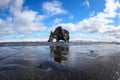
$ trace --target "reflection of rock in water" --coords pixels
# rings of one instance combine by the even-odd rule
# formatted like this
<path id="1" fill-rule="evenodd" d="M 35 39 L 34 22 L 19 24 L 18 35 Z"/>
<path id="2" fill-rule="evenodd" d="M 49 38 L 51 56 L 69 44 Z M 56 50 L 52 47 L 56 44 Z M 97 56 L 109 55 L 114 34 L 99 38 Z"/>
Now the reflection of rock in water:
<path id="1" fill-rule="evenodd" d="M 67 46 L 50 46 L 51 59 L 55 61 L 60 63 L 64 60 L 67 60 L 67 57 L 69 53 L 69 47 Z"/>

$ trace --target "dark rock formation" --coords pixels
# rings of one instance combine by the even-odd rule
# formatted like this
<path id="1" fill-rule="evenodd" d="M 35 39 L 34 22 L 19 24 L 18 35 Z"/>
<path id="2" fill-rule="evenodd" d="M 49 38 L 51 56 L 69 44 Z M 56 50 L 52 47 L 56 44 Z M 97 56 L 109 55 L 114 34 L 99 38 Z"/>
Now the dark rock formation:
<path id="1" fill-rule="evenodd" d="M 58 26 L 53 33 L 52 31 L 51 31 L 48 42 L 52 42 L 55 37 L 57 43 L 58 42 L 60 41 L 58 40 L 64 40 L 65 42 L 69 42 L 69 32 L 66 30 L 61 28 L 63 27 L 59 26 Z"/>

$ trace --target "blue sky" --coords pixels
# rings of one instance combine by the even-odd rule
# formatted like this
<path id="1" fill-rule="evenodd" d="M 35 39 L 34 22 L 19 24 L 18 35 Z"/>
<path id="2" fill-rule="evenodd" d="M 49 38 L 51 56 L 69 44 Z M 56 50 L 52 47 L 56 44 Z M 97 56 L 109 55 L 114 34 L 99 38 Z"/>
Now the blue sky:
<path id="1" fill-rule="evenodd" d="M 51 30 L 54 31 L 55 27 L 60 26 L 61 26 L 65 29 L 67 29 L 70 33 L 70 40 L 83 40 L 90 41 L 88 40 L 97 41 L 119 41 L 120 33 L 120 1 L 118 0 L 69 0 L 71 1 L 63 0 L 0 0 L 0 42 L 9 41 L 47 41 Z"/>

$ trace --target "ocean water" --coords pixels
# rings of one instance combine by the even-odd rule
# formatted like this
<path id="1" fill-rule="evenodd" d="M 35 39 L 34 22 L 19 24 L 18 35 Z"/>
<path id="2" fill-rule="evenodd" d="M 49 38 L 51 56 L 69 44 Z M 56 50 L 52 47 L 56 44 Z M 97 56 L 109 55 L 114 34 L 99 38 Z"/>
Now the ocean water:
<path id="1" fill-rule="evenodd" d="M 64 45 L 64 43 L 60 44 L 55 44 L 57 43 L 51 44 L 53 43 L 48 44 L 44 43 L 45 44 L 41 44 L 34 46 L 30 45 L 28 46 L 24 45 L 18 46 L 0 46 L 0 80 L 120 80 L 120 45 L 118 44 L 99 44 L 101 43 L 95 44 L 97 43 L 89 44 L 71 44 L 67 43 L 67 45 Z"/>

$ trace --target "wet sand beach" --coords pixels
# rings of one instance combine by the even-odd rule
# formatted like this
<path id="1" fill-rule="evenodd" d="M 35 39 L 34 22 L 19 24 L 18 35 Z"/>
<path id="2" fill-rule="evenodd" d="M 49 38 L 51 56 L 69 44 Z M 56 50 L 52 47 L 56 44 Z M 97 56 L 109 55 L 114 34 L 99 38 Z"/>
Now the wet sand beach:
<path id="1" fill-rule="evenodd" d="M 112 43 L 93 43 L 95 42 L 89 43 L 86 42 L 82 43 L 79 42 L 75 43 L 63 43 L 65 42 L 57 43 L 38 43 L 40 44 L 34 43 L 29 43 L 29 42 L 25 44 L 21 42 L 22 43 L 1 43 L 0 46 L 0 80 L 120 80 L 120 44 Z"/>

